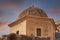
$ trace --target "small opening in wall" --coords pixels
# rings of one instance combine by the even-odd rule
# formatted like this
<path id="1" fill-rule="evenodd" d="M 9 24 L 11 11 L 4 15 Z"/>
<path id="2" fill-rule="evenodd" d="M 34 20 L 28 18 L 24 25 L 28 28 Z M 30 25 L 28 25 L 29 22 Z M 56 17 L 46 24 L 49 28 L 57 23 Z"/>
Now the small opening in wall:
<path id="1" fill-rule="evenodd" d="M 37 36 L 41 36 L 41 29 L 39 28 L 36 29 L 37 33 L 36 31 L 37 35 Z"/>

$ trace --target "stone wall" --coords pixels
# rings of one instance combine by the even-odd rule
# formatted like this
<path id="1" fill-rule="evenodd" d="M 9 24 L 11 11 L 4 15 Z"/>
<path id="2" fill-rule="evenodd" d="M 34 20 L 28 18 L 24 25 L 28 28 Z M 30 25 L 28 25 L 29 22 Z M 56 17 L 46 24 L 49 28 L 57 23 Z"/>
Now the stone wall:
<path id="1" fill-rule="evenodd" d="M 24 35 L 20 36 L 20 40 L 50 40 L 50 38 L 49 37 L 45 38 L 33 37 L 29 36 L 31 37 L 27 36 L 22 36 Z"/>

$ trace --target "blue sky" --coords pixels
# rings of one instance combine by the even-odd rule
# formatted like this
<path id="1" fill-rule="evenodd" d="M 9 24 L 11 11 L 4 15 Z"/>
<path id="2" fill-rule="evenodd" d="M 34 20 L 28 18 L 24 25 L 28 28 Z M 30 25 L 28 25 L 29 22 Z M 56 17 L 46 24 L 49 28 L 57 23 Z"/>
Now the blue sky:
<path id="1" fill-rule="evenodd" d="M 0 35 L 7 34 L 9 34 L 9 29 L 8 24 L 9 24 L 16 20 L 21 12 L 27 8 L 33 5 L 36 7 L 40 8 L 44 10 L 48 16 L 49 17 L 54 19 L 54 21 L 60 20 L 60 0 L 0 0 Z"/>

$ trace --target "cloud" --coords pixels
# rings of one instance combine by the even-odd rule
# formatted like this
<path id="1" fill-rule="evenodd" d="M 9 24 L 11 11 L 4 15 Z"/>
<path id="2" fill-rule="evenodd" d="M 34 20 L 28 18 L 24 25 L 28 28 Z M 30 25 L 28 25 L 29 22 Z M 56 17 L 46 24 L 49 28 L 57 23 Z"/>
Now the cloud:
<path id="1" fill-rule="evenodd" d="M 0 8 L 0 17 L 6 17 L 8 15 L 4 14 L 4 13 Z"/>
<path id="2" fill-rule="evenodd" d="M 47 10 L 53 17 L 60 17 L 60 7 L 48 7 Z"/>
<path id="3" fill-rule="evenodd" d="M 22 5 L 24 5 L 24 0 L 10 0 L 8 1 L 6 0 L 6 4 L 3 0 L 0 6 L 0 8 L 9 8 L 20 7 Z"/>
<path id="4" fill-rule="evenodd" d="M 15 4 L 3 4 L 5 5 L 1 5 L 0 8 L 0 9 L 11 8 L 16 8 L 18 6 Z"/>
<path id="5" fill-rule="evenodd" d="M 12 12 L 17 13 L 17 14 L 21 12 L 17 8 L 19 8 L 26 3 L 24 3 L 24 0 L 8 0 L 8 1 L 7 0 L 3 0 L 7 2 L 6 4 L 5 2 L 3 3 L 3 1 L 1 1 L 3 3 L 2 5 L 0 5 L 0 10 L 5 10 L 5 9 L 9 9 L 11 11 L 12 10 Z M 4 13 L 0 13 L 0 17 L 2 15 L 2 16 L 5 16 Z M 7 11 L 8 12 L 8 11 Z M 8 13 L 9 14 L 9 13 Z"/>
<path id="6" fill-rule="evenodd" d="M 8 26 L 9 23 L 5 22 L 6 23 L 0 23 L 0 27 L 3 27 Z"/>
<path id="7" fill-rule="evenodd" d="M 0 32 L 6 32 L 6 30 L 0 30 Z"/>
<path id="8" fill-rule="evenodd" d="M 12 11 L 15 12 L 13 13 L 20 14 L 20 10 L 16 9 Z"/>
<path id="9" fill-rule="evenodd" d="M 48 7 L 48 9 L 47 7 L 48 11 L 55 12 L 59 12 L 60 11 L 60 7 Z"/>
<path id="10" fill-rule="evenodd" d="M 10 0 L 11 3 L 16 4 L 21 4 L 25 1 L 23 0 Z"/>

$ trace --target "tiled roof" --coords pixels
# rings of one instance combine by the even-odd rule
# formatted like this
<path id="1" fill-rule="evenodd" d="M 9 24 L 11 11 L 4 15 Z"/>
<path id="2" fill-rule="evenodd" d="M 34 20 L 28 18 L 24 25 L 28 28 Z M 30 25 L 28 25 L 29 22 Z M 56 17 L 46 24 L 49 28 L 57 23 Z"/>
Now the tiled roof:
<path id="1" fill-rule="evenodd" d="M 20 14 L 18 18 L 19 19 L 25 16 L 31 16 L 42 17 L 49 17 L 47 15 L 43 10 L 33 6 L 31 7 L 30 7 L 25 10 L 21 13 Z"/>

